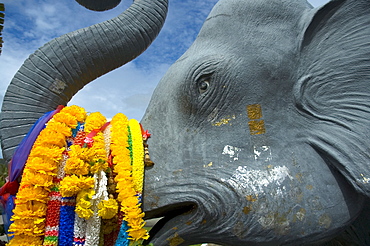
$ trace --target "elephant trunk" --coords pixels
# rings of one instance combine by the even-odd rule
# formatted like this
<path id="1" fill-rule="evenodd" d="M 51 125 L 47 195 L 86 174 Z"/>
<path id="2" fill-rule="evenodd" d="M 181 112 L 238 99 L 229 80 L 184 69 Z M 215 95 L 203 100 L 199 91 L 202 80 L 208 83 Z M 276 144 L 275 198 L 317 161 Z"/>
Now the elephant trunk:
<path id="1" fill-rule="evenodd" d="M 54 109 L 59 105 L 64 105 L 83 87 L 91 81 L 123 65 L 138 56 L 148 47 L 158 34 L 164 23 L 167 12 L 168 0 L 137 0 L 128 9 L 118 16 L 110 20 L 66 34 L 47 43 L 28 58 L 13 78 L 4 97 L 0 122 L 0 132 L 3 158 L 9 161 L 16 147 L 35 121 L 46 112 Z"/>
<path id="2" fill-rule="evenodd" d="M 121 1 L 122 0 L 103 0 L 99 1 L 85 0 L 76 0 L 78 3 L 88 9 L 96 11 L 103 11 L 111 9 L 117 6 Z"/>

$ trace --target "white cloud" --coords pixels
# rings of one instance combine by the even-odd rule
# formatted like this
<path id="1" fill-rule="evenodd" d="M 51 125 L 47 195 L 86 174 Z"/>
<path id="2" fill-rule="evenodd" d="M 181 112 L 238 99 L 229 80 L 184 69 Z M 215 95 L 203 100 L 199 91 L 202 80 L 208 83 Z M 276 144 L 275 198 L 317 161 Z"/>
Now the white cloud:
<path id="1" fill-rule="evenodd" d="M 329 1 L 330 0 L 309 0 L 308 3 L 309 1 L 312 6 L 317 7 L 323 5 Z"/>
<path id="2" fill-rule="evenodd" d="M 88 112 L 102 111 L 106 117 L 110 118 L 116 113 L 121 112 L 125 114 L 130 118 L 141 119 L 149 102 L 151 95 L 157 83 L 168 68 L 170 64 L 157 64 L 153 65 L 152 69 L 143 70 L 134 63 L 132 62 L 123 67 L 105 75 L 84 87 L 84 89 L 79 91 L 71 101 L 70 104 L 75 104 L 86 108 Z"/>

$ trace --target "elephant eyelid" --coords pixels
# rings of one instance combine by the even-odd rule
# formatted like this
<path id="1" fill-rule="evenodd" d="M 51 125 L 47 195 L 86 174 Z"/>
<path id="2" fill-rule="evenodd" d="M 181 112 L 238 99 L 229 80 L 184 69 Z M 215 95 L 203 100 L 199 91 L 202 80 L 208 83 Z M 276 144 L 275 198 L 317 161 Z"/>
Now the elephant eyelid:
<path id="1" fill-rule="evenodd" d="M 205 93 L 209 90 L 211 83 L 210 84 L 211 80 L 212 74 L 201 75 L 197 80 L 197 87 L 200 94 L 204 94 Z"/>
<path id="2" fill-rule="evenodd" d="M 214 78 L 217 74 L 218 68 L 220 64 L 224 59 L 219 56 L 211 56 L 207 57 L 203 57 L 194 63 L 194 65 L 188 74 L 186 81 L 188 81 L 191 89 L 191 94 L 194 96 L 200 96 L 199 100 L 200 99 L 207 95 L 212 87 L 213 82 Z"/>

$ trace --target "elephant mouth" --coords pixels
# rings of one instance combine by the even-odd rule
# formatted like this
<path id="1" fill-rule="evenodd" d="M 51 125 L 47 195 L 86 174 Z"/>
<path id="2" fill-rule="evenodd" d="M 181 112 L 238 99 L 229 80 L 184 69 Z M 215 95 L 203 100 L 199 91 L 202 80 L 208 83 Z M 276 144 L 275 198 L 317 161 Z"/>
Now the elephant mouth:
<path id="1" fill-rule="evenodd" d="M 213 236 L 219 232 L 223 233 L 225 226 L 233 222 L 228 219 L 233 217 L 236 212 L 235 208 L 229 205 L 231 201 L 241 205 L 244 198 L 240 198 L 233 188 L 221 181 L 211 170 L 206 174 L 201 176 L 196 171 L 190 170 L 189 172 L 181 171 L 182 177 L 172 178 L 168 178 L 161 182 L 161 176 L 152 174 L 150 177 L 159 177 L 159 181 L 147 179 L 143 197 L 143 210 L 145 213 L 145 219 L 161 218 L 151 229 L 149 233 L 150 237 L 145 243 L 152 243 L 157 246 L 171 245 L 181 245 L 174 242 L 185 242 L 188 244 L 195 244 L 207 241 L 214 241 Z"/>
<path id="2" fill-rule="evenodd" d="M 158 219 L 154 226 L 149 231 L 150 238 L 144 242 L 150 244 L 154 240 L 165 235 L 160 231 L 166 227 L 176 226 L 178 222 L 180 217 L 184 215 L 194 214 L 198 207 L 197 202 L 188 202 L 181 202 L 169 205 L 162 207 L 149 211 L 145 211 L 145 220 Z"/>

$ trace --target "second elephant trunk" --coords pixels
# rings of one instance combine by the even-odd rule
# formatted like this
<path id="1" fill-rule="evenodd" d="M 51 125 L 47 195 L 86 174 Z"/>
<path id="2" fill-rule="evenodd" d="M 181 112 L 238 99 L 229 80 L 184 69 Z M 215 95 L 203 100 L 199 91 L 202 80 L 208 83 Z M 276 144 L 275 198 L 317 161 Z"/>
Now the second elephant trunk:
<path id="1" fill-rule="evenodd" d="M 59 105 L 65 105 L 80 89 L 93 80 L 121 66 L 135 58 L 145 50 L 157 36 L 164 23 L 167 12 L 168 0 L 141 0 L 135 2 L 124 12 L 119 16 L 101 23 L 66 34 L 49 42 L 39 49 L 27 59 L 12 80 L 4 97 L 0 122 L 0 133 L 4 160 L 9 160 L 16 147 L 35 121 L 44 113 L 54 109 Z"/>
<path id="2" fill-rule="evenodd" d="M 99 0 L 101 1 L 95 0 L 76 0 L 76 2 L 88 9 L 96 11 L 103 11 L 111 9 L 117 6 L 121 1 L 122 0 Z"/>

